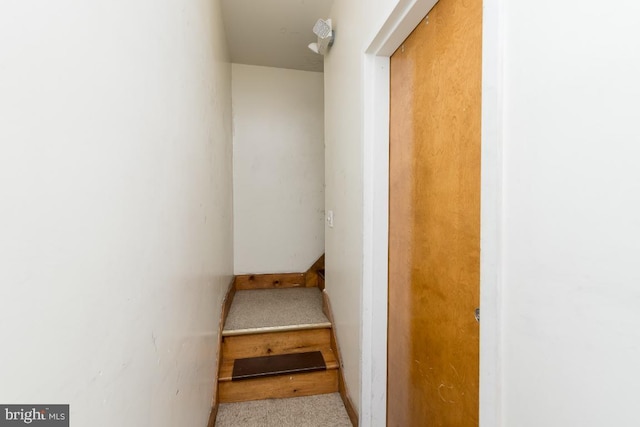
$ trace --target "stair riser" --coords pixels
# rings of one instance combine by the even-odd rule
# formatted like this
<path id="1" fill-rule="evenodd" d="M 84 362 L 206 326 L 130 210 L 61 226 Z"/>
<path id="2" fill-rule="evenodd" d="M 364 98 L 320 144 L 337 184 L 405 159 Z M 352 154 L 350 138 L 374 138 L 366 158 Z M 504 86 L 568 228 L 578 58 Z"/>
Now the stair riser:
<path id="1" fill-rule="evenodd" d="M 240 275 L 235 277 L 235 286 L 236 290 L 272 289 L 299 287 L 306 287 L 305 273 L 285 273 L 283 274 L 272 274 L 250 275 Z"/>
<path id="2" fill-rule="evenodd" d="M 331 393 L 338 391 L 338 371 L 334 369 L 325 371 L 311 373 L 297 374 L 255 379 L 224 382 L 220 382 L 218 387 L 220 403 L 229 403 L 274 398 L 286 398 Z"/>
<path id="3" fill-rule="evenodd" d="M 320 347 L 330 347 L 331 341 L 331 333 L 330 329 L 313 329 L 307 330 L 259 334 L 224 337 L 222 349 L 223 353 L 223 359 L 235 359 L 252 357 L 269 356 L 290 353 L 298 353 L 312 351 Z"/>

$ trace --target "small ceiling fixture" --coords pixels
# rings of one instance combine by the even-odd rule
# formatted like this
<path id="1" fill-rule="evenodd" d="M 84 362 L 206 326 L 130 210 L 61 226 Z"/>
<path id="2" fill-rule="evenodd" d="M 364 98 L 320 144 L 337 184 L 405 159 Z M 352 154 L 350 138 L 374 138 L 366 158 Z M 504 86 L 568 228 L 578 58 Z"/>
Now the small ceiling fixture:
<path id="1" fill-rule="evenodd" d="M 332 23 L 331 19 L 323 20 L 324 19 L 319 19 L 314 26 L 313 29 L 314 34 L 318 37 L 317 43 L 312 43 L 308 45 L 309 49 L 316 53 L 321 55 L 325 55 L 325 54 L 333 44 L 334 40 L 334 32 L 332 29 Z"/>

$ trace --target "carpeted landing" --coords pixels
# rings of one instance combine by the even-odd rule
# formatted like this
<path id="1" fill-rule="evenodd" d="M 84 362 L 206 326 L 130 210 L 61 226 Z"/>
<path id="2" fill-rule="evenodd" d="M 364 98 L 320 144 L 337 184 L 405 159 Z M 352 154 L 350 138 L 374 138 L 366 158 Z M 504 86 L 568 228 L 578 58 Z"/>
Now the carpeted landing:
<path id="1" fill-rule="evenodd" d="M 286 326 L 329 324 L 329 321 L 322 311 L 322 292 L 317 288 L 288 288 L 284 289 L 265 289 L 236 291 L 224 328 L 224 332 L 243 330 L 288 327 Z"/>
<path id="2" fill-rule="evenodd" d="M 216 420 L 216 427 L 345 427 L 351 427 L 351 423 L 345 409 L 339 393 L 282 399 L 273 399 L 234 403 L 220 404 Z"/>

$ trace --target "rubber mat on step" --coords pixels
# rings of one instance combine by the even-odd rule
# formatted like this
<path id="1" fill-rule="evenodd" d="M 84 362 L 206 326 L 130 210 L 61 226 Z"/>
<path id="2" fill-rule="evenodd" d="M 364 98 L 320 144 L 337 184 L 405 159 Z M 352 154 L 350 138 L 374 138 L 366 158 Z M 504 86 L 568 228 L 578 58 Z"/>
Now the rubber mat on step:
<path id="1" fill-rule="evenodd" d="M 256 357 L 240 359 L 235 359 L 232 376 L 232 380 L 237 380 L 266 377 L 287 374 L 309 372 L 326 370 L 326 365 L 323 357 L 321 351 L 309 352 Z"/>

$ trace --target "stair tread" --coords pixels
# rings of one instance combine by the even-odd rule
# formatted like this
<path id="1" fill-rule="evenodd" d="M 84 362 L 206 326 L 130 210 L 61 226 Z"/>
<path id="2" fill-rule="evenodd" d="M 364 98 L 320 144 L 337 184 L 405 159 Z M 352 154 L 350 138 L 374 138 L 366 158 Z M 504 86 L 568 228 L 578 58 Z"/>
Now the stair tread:
<path id="1" fill-rule="evenodd" d="M 244 426 L 312 426 L 353 427 L 339 392 L 312 396 L 265 400 L 237 403 L 220 403 L 215 426 L 221 427 Z"/>
<path id="2" fill-rule="evenodd" d="M 319 347 L 317 348 L 305 348 L 303 352 L 290 352 L 285 354 L 286 356 L 316 352 L 320 352 L 324 361 L 325 369 L 329 370 L 338 368 L 338 362 L 331 348 L 327 347 Z M 234 365 L 235 360 L 243 360 L 241 359 L 224 359 L 221 365 L 219 377 L 219 381 L 232 381 L 233 377 Z M 287 372 L 287 374 L 294 373 L 300 373 L 306 371 L 298 371 L 294 372 Z M 265 356 L 267 357 L 271 357 L 284 356 L 282 355 L 275 355 L 271 356 Z M 252 358 L 253 359 L 266 358 L 264 356 Z M 255 376 L 252 378 L 256 378 L 260 376 Z M 274 376 L 278 374 L 270 374 Z"/>
<path id="3" fill-rule="evenodd" d="M 322 311 L 322 292 L 317 288 L 287 288 L 278 289 L 240 290 L 236 292 L 223 329 L 223 335 L 227 336 L 232 335 L 289 330 L 300 328 L 331 327 L 330 321 Z"/>

